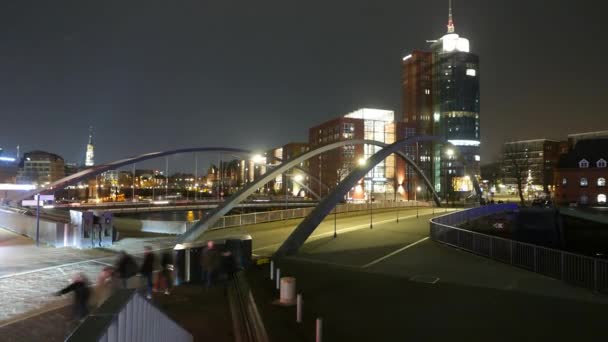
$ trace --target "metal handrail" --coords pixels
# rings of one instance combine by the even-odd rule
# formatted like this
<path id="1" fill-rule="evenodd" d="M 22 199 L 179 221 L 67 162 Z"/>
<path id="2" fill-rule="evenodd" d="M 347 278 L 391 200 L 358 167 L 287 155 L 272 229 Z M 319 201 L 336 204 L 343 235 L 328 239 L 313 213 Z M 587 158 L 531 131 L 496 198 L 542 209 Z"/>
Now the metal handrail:
<path id="1" fill-rule="evenodd" d="M 459 221 L 457 224 L 473 219 L 497 213 L 516 210 L 516 206 L 510 205 L 493 205 L 484 207 L 475 208 L 430 219 L 430 237 L 435 241 L 509 264 L 518 267 L 527 269 L 531 271 L 591 289 L 595 291 L 608 292 L 608 260 L 604 260 L 574 253 L 481 233 L 468 230 L 437 221 Z"/>
<path id="2" fill-rule="evenodd" d="M 293 219 L 306 217 L 313 208 L 307 207 L 305 208 L 295 208 L 273 211 L 268 211 L 244 214 L 224 216 L 213 225 L 209 230 L 214 230 L 232 227 L 243 226 L 243 217 L 248 218 L 253 217 L 253 222 L 244 224 L 253 224 L 278 221 L 289 219 Z M 411 201 L 388 201 L 373 203 L 374 210 L 382 209 L 405 208 L 419 206 L 430 207 L 432 203 L 420 201 L 415 202 Z M 369 210 L 369 203 L 357 203 L 353 204 L 344 204 L 338 205 L 331 211 L 332 215 L 335 209 L 338 214 L 363 211 Z M 282 213 L 275 219 L 269 219 L 269 213 Z M 239 223 L 231 224 L 226 224 L 227 221 L 236 221 Z M 296 215 L 296 212 L 301 213 Z M 192 223 L 186 223 L 191 225 Z"/>

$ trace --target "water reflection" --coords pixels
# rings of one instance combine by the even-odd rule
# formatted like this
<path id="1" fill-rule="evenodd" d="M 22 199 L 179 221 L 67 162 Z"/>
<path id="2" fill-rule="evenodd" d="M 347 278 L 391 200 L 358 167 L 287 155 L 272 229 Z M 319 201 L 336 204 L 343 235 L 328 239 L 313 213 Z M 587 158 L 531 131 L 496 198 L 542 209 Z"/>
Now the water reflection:
<path id="1" fill-rule="evenodd" d="M 191 210 L 187 211 L 181 211 L 159 212 L 131 213 L 133 214 L 116 214 L 116 216 L 128 218 L 133 218 L 143 220 L 168 221 L 192 221 L 201 219 L 208 210 Z"/>

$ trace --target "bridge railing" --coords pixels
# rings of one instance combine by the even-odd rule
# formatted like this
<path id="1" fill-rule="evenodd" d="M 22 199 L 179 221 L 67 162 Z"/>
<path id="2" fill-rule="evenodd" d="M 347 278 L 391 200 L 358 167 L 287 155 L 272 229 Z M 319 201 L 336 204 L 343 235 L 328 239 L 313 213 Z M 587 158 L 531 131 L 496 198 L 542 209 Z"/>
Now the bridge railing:
<path id="1" fill-rule="evenodd" d="M 219 229 L 254 224 L 285 220 L 289 219 L 304 218 L 315 208 L 309 207 L 307 208 L 299 208 L 271 211 L 253 213 L 237 215 L 227 215 L 218 220 L 210 229 Z M 413 201 L 387 201 L 385 202 L 378 202 L 372 203 L 373 210 L 414 207 L 418 206 L 431 207 L 431 202 Z M 345 203 L 337 206 L 332 210 L 331 215 L 335 211 L 339 214 L 344 214 L 352 212 L 370 210 L 370 203 Z M 191 221 L 186 224 L 186 230 L 190 228 L 197 221 Z"/>
<path id="2" fill-rule="evenodd" d="M 117 291 L 92 313 L 66 338 L 66 342 L 113 341 L 119 342 L 138 341 L 158 341 L 189 342 L 193 341 L 193 336 L 186 330 L 173 321 L 169 317 L 134 290 L 121 289 Z"/>
<path id="3" fill-rule="evenodd" d="M 600 292 L 608 292 L 608 261 L 591 257 L 517 241 L 471 231 L 456 227 L 457 225 L 489 215 L 517 210 L 517 204 L 499 204 L 474 208 L 445 215 L 430 220 L 430 237 L 435 241 L 522 268 L 576 285 Z"/>

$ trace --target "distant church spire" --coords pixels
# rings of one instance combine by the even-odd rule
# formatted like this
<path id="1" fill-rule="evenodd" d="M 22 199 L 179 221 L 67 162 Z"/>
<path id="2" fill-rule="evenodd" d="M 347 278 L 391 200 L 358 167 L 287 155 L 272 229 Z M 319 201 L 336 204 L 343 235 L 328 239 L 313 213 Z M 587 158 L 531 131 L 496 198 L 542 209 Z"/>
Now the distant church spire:
<path id="1" fill-rule="evenodd" d="M 93 128 L 91 125 L 89 128 L 89 139 L 86 148 L 85 166 L 89 167 L 94 165 L 94 155 L 93 134 Z"/>
<path id="2" fill-rule="evenodd" d="M 447 28 L 447 33 L 454 33 L 455 29 L 452 14 L 452 0 L 449 0 L 449 16 Z"/>

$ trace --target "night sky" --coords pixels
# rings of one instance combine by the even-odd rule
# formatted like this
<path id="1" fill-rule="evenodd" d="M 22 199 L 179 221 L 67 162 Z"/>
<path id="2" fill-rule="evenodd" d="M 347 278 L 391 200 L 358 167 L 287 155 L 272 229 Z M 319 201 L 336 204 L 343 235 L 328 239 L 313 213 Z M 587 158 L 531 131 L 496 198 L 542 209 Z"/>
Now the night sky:
<path id="1" fill-rule="evenodd" d="M 18 143 L 22 152 L 37 149 L 58 153 L 69 161 L 83 163 L 88 126 L 94 125 L 97 163 L 135 154 L 172 148 L 216 145 L 262 149 L 294 141 L 308 141 L 308 127 L 364 106 L 392 109 L 401 115 L 400 59 L 413 49 L 426 49 L 425 39 L 437 39 L 445 33 L 448 0 L 398 1 L 323 0 L 319 1 L 262 0 L 254 1 L 153 1 L 49 1 L 3 0 L 0 6 L 0 146 L 11 154 Z M 608 129 L 606 107 L 608 68 L 606 64 L 606 14 L 595 1 L 487 0 L 454 0 L 455 31 L 471 41 L 471 48 L 481 59 L 481 109 L 482 163 L 495 156 L 505 139 L 562 138 L 569 133 Z"/>

